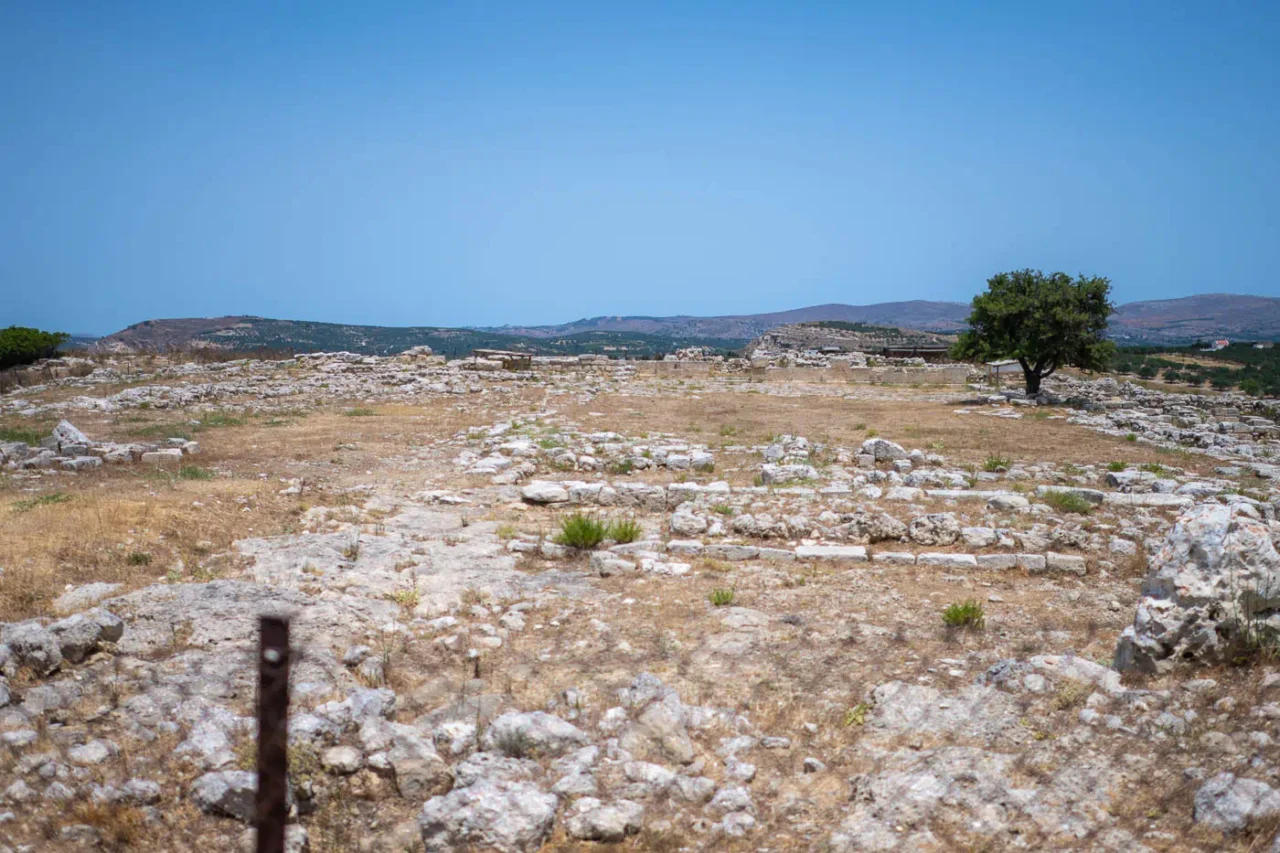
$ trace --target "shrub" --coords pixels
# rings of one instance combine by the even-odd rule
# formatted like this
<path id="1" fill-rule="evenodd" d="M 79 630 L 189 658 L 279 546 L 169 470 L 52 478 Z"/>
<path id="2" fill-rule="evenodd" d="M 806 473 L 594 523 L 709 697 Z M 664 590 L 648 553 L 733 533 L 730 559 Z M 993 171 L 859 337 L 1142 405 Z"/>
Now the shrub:
<path id="1" fill-rule="evenodd" d="M 141 566 L 150 565 L 152 561 L 152 556 L 149 552 L 133 551 L 128 554 L 126 560 L 127 564 L 133 566 Z"/>
<path id="2" fill-rule="evenodd" d="M 1012 462 L 1009 458 L 996 455 L 991 455 L 986 458 L 983 464 L 984 471 L 989 472 L 996 472 L 1006 470 L 1011 466 Z"/>
<path id="3" fill-rule="evenodd" d="M 1044 502 L 1059 512 L 1087 515 L 1091 512 L 1093 506 L 1088 500 L 1076 493 L 1064 491 L 1052 491 L 1043 496 Z"/>
<path id="4" fill-rule="evenodd" d="M 1107 464 L 1108 471 L 1113 472 L 1119 472 L 1125 470 L 1127 466 L 1126 463 L 1118 461 L 1113 461 Z"/>
<path id="5" fill-rule="evenodd" d="M 1133 433 L 1129 433 L 1125 435 L 1125 439 L 1127 442 L 1134 443 L 1137 441 L 1137 435 Z"/>
<path id="6" fill-rule="evenodd" d="M 712 590 L 709 596 L 709 600 L 712 605 L 716 607 L 732 605 L 735 595 L 734 589 L 728 588 L 717 588 Z"/>
<path id="7" fill-rule="evenodd" d="M 606 526 L 599 519 L 578 513 L 561 519 L 561 530 L 555 540 L 559 544 L 570 547 L 587 550 L 595 548 L 606 538 Z"/>
<path id="8" fill-rule="evenodd" d="M 985 629 L 985 616 L 983 606 L 980 602 L 974 599 L 968 599 L 962 602 L 950 604 L 942 613 L 942 619 L 945 625 L 950 628 L 980 630 Z"/>
<path id="9" fill-rule="evenodd" d="M 62 333 L 51 333 L 28 327 L 11 326 L 0 331 L 0 369 L 26 365 L 41 359 L 54 356 L 58 347 L 69 339 L 69 335 Z"/>
<path id="10" fill-rule="evenodd" d="M 609 522 L 606 527 L 606 537 L 620 544 L 625 544 L 633 542 L 640 538 L 642 527 L 633 519 L 622 519 Z"/>

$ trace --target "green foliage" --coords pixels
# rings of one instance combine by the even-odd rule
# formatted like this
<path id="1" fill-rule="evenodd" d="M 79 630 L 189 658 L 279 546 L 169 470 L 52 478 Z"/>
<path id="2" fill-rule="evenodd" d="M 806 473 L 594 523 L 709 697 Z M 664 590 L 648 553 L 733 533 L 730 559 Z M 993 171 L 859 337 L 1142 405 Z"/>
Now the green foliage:
<path id="1" fill-rule="evenodd" d="M 1107 464 L 1108 471 L 1113 472 L 1119 472 L 1125 470 L 1127 466 L 1126 463 L 1118 461 L 1113 461 Z"/>
<path id="2" fill-rule="evenodd" d="M 1120 374 L 1135 374 L 1143 378 L 1153 378 L 1158 370 L 1165 381 L 1199 387 L 1207 384 L 1219 391 L 1235 388 L 1253 396 L 1280 396 L 1280 348 L 1272 346 L 1257 348 L 1250 342 L 1230 344 L 1224 350 L 1206 351 L 1196 346 L 1178 347 L 1127 347 L 1116 352 L 1108 369 Z M 1165 356 L 1192 356 L 1198 361 L 1211 361 L 1219 363 L 1213 366 L 1175 361 Z"/>
<path id="3" fill-rule="evenodd" d="M 1085 498 L 1073 492 L 1061 491 L 1052 491 L 1043 496 L 1044 502 L 1059 512 L 1087 515 L 1092 511 L 1093 505 Z"/>
<path id="4" fill-rule="evenodd" d="M 555 540 L 558 544 L 570 547 L 587 550 L 595 548 L 605 539 L 607 534 L 606 525 L 597 518 L 578 513 L 560 519 L 561 529 Z"/>
<path id="5" fill-rule="evenodd" d="M 942 611 L 942 621 L 949 628 L 980 630 L 985 629 L 985 615 L 983 605 L 975 599 L 968 599 L 961 602 L 951 604 Z"/>
<path id="6" fill-rule="evenodd" d="M 735 591 L 730 588 L 717 588 L 712 590 L 709 596 L 709 600 L 712 605 L 716 607 L 727 606 L 733 603 L 735 596 Z"/>
<path id="7" fill-rule="evenodd" d="M 60 345 L 68 340 L 70 336 L 65 333 L 51 333 L 28 327 L 11 326 L 0 331 L 0 369 L 20 366 L 32 363 L 40 359 L 53 357 Z"/>
<path id="8" fill-rule="evenodd" d="M 1008 458 L 997 455 L 990 455 L 984 460 L 983 467 L 984 471 L 992 473 L 1008 469 L 1012 464 L 1012 460 Z"/>
<path id="9" fill-rule="evenodd" d="M 1098 370 L 1106 368 L 1115 346 L 1104 337 L 1108 318 L 1115 308 L 1109 300 L 1110 282 L 1105 278 L 1080 276 L 1074 280 L 1062 272 L 1047 275 L 1037 270 L 1025 269 L 996 275 L 988 280 L 988 290 L 973 300 L 968 329 L 962 333 L 952 352 L 954 358 L 985 361 L 1008 358 L 1019 359 L 1023 369 L 1028 394 L 1038 393 L 1041 381 L 1061 367 L 1072 366 L 1087 370 Z"/>
<path id="10" fill-rule="evenodd" d="M 642 533 L 642 527 L 633 519 L 621 519 L 609 522 L 606 526 L 606 537 L 620 544 L 626 544 L 636 541 Z"/>
<path id="11" fill-rule="evenodd" d="M 711 506 L 711 511 L 717 514 L 728 517 L 735 514 L 735 510 L 732 505 L 725 503 L 719 503 Z"/>
<path id="12" fill-rule="evenodd" d="M 184 465 L 177 471 L 177 478 L 184 480 L 209 480 L 213 479 L 215 475 L 211 470 L 197 466 L 191 465 Z"/>
<path id="13" fill-rule="evenodd" d="M 127 564 L 133 566 L 143 566 L 150 565 L 152 561 L 152 556 L 149 552 L 133 551 L 128 554 L 126 560 Z"/>

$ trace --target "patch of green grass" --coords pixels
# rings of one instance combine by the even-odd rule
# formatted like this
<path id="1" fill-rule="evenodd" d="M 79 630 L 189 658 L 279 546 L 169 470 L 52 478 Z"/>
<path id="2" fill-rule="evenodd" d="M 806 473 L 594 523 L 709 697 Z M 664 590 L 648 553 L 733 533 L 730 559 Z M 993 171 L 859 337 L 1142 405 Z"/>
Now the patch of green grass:
<path id="1" fill-rule="evenodd" d="M 564 442 L 559 437 L 553 436 L 546 436 L 548 437 L 539 438 L 536 443 L 543 449 L 552 449 L 564 446 Z"/>
<path id="2" fill-rule="evenodd" d="M 46 437 L 52 433 L 52 428 L 45 430 L 35 427 L 23 427 L 21 428 L 0 428 L 0 442 L 22 442 L 35 447 Z"/>
<path id="3" fill-rule="evenodd" d="M 727 606 L 733 603 L 735 596 L 735 591 L 731 588 L 717 588 L 712 590 L 709 596 L 709 600 L 712 605 L 716 607 Z"/>
<path id="4" fill-rule="evenodd" d="M 867 423 L 859 423 L 854 425 L 853 425 L 852 429 L 856 431 L 862 431 L 867 429 Z"/>
<path id="5" fill-rule="evenodd" d="M 983 470 L 987 472 L 996 472 L 1006 470 L 1011 467 L 1012 463 L 1011 459 L 997 455 L 990 455 L 984 461 L 983 466 Z"/>
<path id="6" fill-rule="evenodd" d="M 578 513 L 560 519 L 561 530 L 555 539 L 556 543 L 564 546 L 587 550 L 597 547 L 606 537 L 606 525 L 597 518 Z"/>
<path id="7" fill-rule="evenodd" d="M 620 544 L 625 544 L 633 542 L 640 538 L 642 527 L 633 519 L 620 519 L 609 522 L 606 527 L 606 537 Z"/>
<path id="8" fill-rule="evenodd" d="M 1052 491 L 1042 496 L 1042 500 L 1051 507 L 1060 512 L 1087 515 L 1093 510 L 1093 504 L 1085 498 L 1074 492 Z"/>
<path id="9" fill-rule="evenodd" d="M 1135 433 L 1129 433 L 1124 436 L 1126 442 L 1135 443 L 1139 437 Z"/>
<path id="10" fill-rule="evenodd" d="M 1126 463 L 1118 461 L 1113 461 L 1107 464 L 1108 471 L 1113 472 L 1119 472 L 1125 470 L 1127 466 Z"/>
<path id="11" fill-rule="evenodd" d="M 634 468 L 633 462 L 628 458 L 611 461 L 606 467 L 607 472 L 614 475 L 621 475 L 630 474 Z"/>
<path id="12" fill-rule="evenodd" d="M 719 434 L 724 437 L 736 436 L 738 433 L 738 428 L 731 425 L 725 424 L 720 427 Z"/>
<path id="13" fill-rule="evenodd" d="M 873 438 L 878 436 L 879 434 L 877 430 L 872 428 L 866 430 L 866 436 L 869 438 Z"/>
<path id="14" fill-rule="evenodd" d="M 184 465 L 178 471 L 176 475 L 178 479 L 187 480 L 212 480 L 215 476 L 214 472 L 208 469 L 192 465 Z"/>
<path id="15" fill-rule="evenodd" d="M 245 425 L 248 421 L 247 417 L 233 415 L 223 412 L 213 412 L 202 415 L 195 427 L 197 429 L 231 427 L 241 426 Z"/>
<path id="16" fill-rule="evenodd" d="M 1140 470 L 1159 476 L 1163 476 L 1168 473 L 1167 469 L 1158 463 L 1145 463 L 1140 466 Z"/>
<path id="17" fill-rule="evenodd" d="M 371 417 L 376 416 L 377 413 L 371 408 L 363 407 L 356 407 L 344 411 L 342 415 L 349 417 Z"/>
<path id="18" fill-rule="evenodd" d="M 126 559 L 126 563 L 131 566 L 146 566 L 152 564 L 152 556 L 149 552 L 133 551 L 128 553 Z"/>
<path id="19" fill-rule="evenodd" d="M 57 491 L 29 499 L 18 501 L 13 504 L 13 510 L 16 512 L 26 512 L 36 508 L 64 503 L 71 500 L 71 496 L 61 491 Z"/>
<path id="20" fill-rule="evenodd" d="M 514 525 L 508 524 L 502 524 L 497 527 L 495 533 L 499 539 L 505 541 L 513 539 L 518 535 L 518 530 Z"/>
<path id="21" fill-rule="evenodd" d="M 733 506 L 723 503 L 712 505 L 711 511 L 717 514 L 728 517 L 735 514 L 735 510 Z"/>
<path id="22" fill-rule="evenodd" d="M 975 599 L 968 599 L 961 602 L 951 604 L 942 611 L 942 621 L 947 627 L 960 629 L 981 630 L 985 628 L 985 615 L 983 605 Z"/>

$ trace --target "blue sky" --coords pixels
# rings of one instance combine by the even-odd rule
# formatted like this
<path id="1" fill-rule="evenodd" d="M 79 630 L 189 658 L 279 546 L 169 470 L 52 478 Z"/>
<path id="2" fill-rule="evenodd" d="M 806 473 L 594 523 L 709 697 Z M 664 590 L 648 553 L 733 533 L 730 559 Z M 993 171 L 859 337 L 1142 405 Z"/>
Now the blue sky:
<path id="1" fill-rule="evenodd" d="M 316 3 L 8 3 L 0 13 L 0 322 L 104 334 L 145 318 L 247 314 L 356 323 L 455 325 L 556 322 L 603 314 L 754 313 L 828 302 L 868 303 L 912 298 L 968 300 L 994 271 L 1028 266 L 1110 276 L 1120 302 L 1219 291 L 1279 295 L 1280 239 L 1280 5 L 1273 3 L 568 3 Z"/>

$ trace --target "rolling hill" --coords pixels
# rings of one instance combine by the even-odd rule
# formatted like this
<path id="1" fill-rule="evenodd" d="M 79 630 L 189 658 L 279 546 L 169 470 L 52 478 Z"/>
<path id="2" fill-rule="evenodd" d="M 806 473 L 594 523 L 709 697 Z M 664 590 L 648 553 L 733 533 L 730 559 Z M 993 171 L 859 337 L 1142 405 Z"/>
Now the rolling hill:
<path id="1" fill-rule="evenodd" d="M 478 347 L 516 349 L 538 354 L 571 354 L 593 352 L 645 357 L 697 344 L 723 350 L 736 348 L 778 326 L 817 321 L 831 321 L 876 325 L 944 334 L 962 330 L 969 307 L 962 303 L 915 300 L 859 306 L 830 304 L 764 314 L 703 317 L 600 316 L 557 325 L 474 328 L 368 326 L 285 320 L 246 316 L 147 320 L 98 340 L 95 348 L 158 350 L 195 346 L 214 346 L 238 352 L 264 348 L 298 351 L 341 350 L 384 355 L 425 344 L 449 356 L 463 355 Z M 1198 340 L 1224 337 L 1235 340 L 1280 340 L 1280 298 L 1222 294 L 1121 304 L 1111 321 L 1110 336 L 1123 344 L 1183 344 Z"/>

